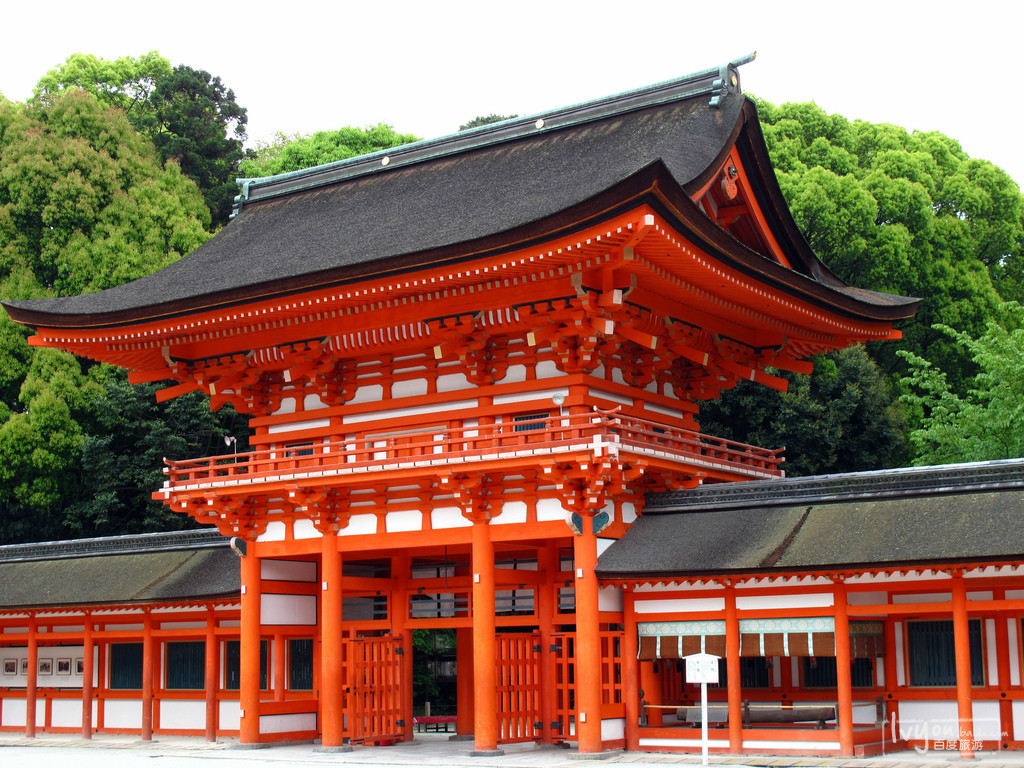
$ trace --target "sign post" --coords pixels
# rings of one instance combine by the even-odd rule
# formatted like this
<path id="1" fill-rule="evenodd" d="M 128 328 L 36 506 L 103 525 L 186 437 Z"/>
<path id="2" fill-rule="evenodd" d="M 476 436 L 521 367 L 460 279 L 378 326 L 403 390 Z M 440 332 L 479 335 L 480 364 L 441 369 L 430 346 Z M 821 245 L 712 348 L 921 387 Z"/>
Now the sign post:
<path id="1" fill-rule="evenodd" d="M 699 683 L 701 687 L 701 728 L 702 750 L 702 764 L 707 767 L 709 753 L 708 720 L 707 683 L 717 683 L 719 679 L 719 672 L 718 667 L 719 657 L 704 653 L 699 653 L 684 657 L 685 665 L 686 681 L 690 683 Z"/>

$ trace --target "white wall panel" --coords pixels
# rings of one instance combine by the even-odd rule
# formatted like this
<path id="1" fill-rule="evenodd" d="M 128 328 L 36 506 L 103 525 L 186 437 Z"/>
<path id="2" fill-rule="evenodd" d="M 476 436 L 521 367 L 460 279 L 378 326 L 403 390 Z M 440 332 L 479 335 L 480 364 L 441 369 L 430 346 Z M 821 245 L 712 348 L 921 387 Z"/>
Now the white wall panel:
<path id="1" fill-rule="evenodd" d="M 204 700 L 162 700 L 158 702 L 161 729 L 187 729 L 200 730 L 205 729 L 206 715 L 206 705 Z"/>
<path id="2" fill-rule="evenodd" d="M 317 599 L 315 595 L 261 594 L 261 625 L 315 625 L 317 621 Z"/>

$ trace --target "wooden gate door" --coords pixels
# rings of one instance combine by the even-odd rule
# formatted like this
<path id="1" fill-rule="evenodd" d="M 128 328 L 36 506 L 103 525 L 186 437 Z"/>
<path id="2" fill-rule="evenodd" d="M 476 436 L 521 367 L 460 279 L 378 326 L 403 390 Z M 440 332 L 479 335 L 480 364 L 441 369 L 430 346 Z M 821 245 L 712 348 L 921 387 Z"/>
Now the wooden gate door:
<path id="1" fill-rule="evenodd" d="M 505 744 L 538 740 L 542 739 L 541 701 L 541 682 L 542 652 L 539 633 L 498 633 L 497 638 L 497 704 L 499 720 L 499 744 Z"/>
<path id="2" fill-rule="evenodd" d="M 555 698 L 553 711 L 554 719 L 551 725 L 553 738 L 568 739 L 575 734 L 576 703 L 575 692 L 576 672 L 575 643 L 576 637 L 575 633 L 558 633 L 552 635 L 551 651 L 554 655 L 554 677 L 553 686 Z"/>
<path id="3" fill-rule="evenodd" d="M 404 739 L 404 724 L 401 713 L 402 692 L 401 687 L 403 650 L 400 636 L 342 639 L 345 686 L 345 733 L 351 743 L 388 743 Z"/>

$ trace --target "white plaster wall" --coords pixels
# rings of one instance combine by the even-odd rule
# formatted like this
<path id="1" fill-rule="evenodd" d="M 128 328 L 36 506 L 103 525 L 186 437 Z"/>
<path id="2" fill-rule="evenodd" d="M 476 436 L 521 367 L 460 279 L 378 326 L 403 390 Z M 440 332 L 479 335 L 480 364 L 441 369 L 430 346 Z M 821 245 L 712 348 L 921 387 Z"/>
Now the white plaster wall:
<path id="1" fill-rule="evenodd" d="M 848 593 L 847 599 L 848 605 L 885 605 L 888 600 L 888 592 L 860 592 L 852 591 Z"/>
<path id="2" fill-rule="evenodd" d="M 744 596 L 738 596 L 736 601 L 738 610 L 767 609 L 800 608 L 831 607 L 835 597 L 830 593 L 810 594 L 778 595 Z"/>
<path id="3" fill-rule="evenodd" d="M 286 537 L 286 527 L 284 521 L 271 521 L 268 525 L 264 533 L 257 537 L 257 541 L 263 542 L 274 541 L 283 541 Z"/>
<path id="4" fill-rule="evenodd" d="M 921 594 L 892 594 L 892 602 L 895 604 L 906 604 L 951 602 L 951 593 L 923 593 Z"/>
<path id="5" fill-rule="evenodd" d="M 321 399 L 319 395 L 315 394 L 306 394 L 303 401 L 305 410 L 308 411 L 320 409 L 328 407 Z"/>
<path id="6" fill-rule="evenodd" d="M 897 686 L 903 686 L 906 684 L 905 658 L 905 653 L 896 653 Z M 894 644 L 896 649 L 900 649 L 904 648 L 904 643 L 903 639 L 904 627 L 903 622 L 894 622 Z"/>
<path id="7" fill-rule="evenodd" d="M 260 734 L 270 734 L 303 731 L 312 731 L 317 729 L 317 713 L 299 713 L 293 714 L 260 716 Z"/>
<path id="8" fill-rule="evenodd" d="M 624 607 L 622 590 L 614 587 L 606 587 L 600 590 L 598 595 L 599 601 L 598 605 L 600 611 L 614 611 L 618 612 L 622 611 Z"/>
<path id="9" fill-rule="evenodd" d="M 351 517 L 347 526 L 339 531 L 339 535 L 357 535 L 372 534 L 376 532 L 377 524 L 376 516 L 372 514 L 358 514 Z"/>
<path id="10" fill-rule="evenodd" d="M 401 418 L 411 416 L 432 415 L 436 413 L 458 411 L 469 412 L 477 408 L 477 399 L 456 401 L 404 408 L 393 409 L 350 415 L 344 418 L 344 424 L 354 424 L 385 419 Z"/>
<path id="11" fill-rule="evenodd" d="M 318 429 L 330 426 L 330 420 L 326 418 L 300 421 L 272 425 L 268 427 L 268 433 L 273 434 L 286 433 L 292 431 L 311 429 Z"/>
<path id="12" fill-rule="evenodd" d="M 501 514 L 496 517 L 492 520 L 492 524 L 510 524 L 525 523 L 527 519 L 527 506 L 525 502 L 520 501 L 504 502 Z"/>
<path id="13" fill-rule="evenodd" d="M 636 508 L 634 504 L 630 502 L 624 502 L 621 507 L 622 522 L 628 524 L 632 523 L 637 519 Z"/>
<path id="14" fill-rule="evenodd" d="M 379 384 L 368 385 L 360 386 L 353 397 L 347 404 L 353 404 L 371 402 L 379 402 L 383 397 L 383 387 Z"/>
<path id="15" fill-rule="evenodd" d="M 51 675 L 37 675 L 37 687 L 81 688 L 83 681 L 81 674 L 76 674 L 77 665 L 84 657 L 84 646 L 38 646 L 38 658 L 51 660 Z M 27 675 L 22 673 L 24 662 L 29 657 L 26 646 L 0 648 L 0 687 L 23 687 L 27 685 Z M 66 660 L 70 662 L 70 674 L 62 675 L 58 673 L 58 660 Z M 98 679 L 98 648 L 94 647 L 94 686 Z M 11 662 L 13 662 L 16 674 L 8 674 Z"/>
<path id="16" fill-rule="evenodd" d="M 160 728 L 165 729 L 205 729 L 206 715 L 206 705 L 204 700 L 162 700 L 158 702 L 160 719 Z"/>
<path id="17" fill-rule="evenodd" d="M 840 747 L 838 741 L 821 741 L 815 740 L 811 742 L 797 743 L 795 746 L 793 741 L 765 740 L 748 739 L 743 741 L 743 748 L 749 750 L 764 750 L 768 751 L 783 750 L 788 751 L 801 748 L 825 751 L 839 751 Z M 699 739 L 695 744 L 700 745 Z M 728 747 L 728 742 L 724 745 Z"/>
<path id="18" fill-rule="evenodd" d="M 986 619 L 984 635 L 986 642 L 986 667 L 988 671 L 988 684 L 994 686 L 998 686 L 998 659 L 996 643 L 995 619 Z M 1011 645 L 1010 648 L 1016 648 L 1016 646 Z M 1016 653 L 1012 653 L 1011 656 L 1016 656 Z"/>
<path id="19" fill-rule="evenodd" d="M 974 728 L 974 739 L 979 740 L 989 740 L 996 741 L 1002 739 L 999 701 L 988 700 L 986 701 L 974 701 L 972 707 L 972 716 Z"/>
<path id="20" fill-rule="evenodd" d="M 454 373 L 439 376 L 437 382 L 437 389 L 439 393 L 443 393 L 472 388 L 474 385 L 470 383 L 464 373 Z"/>
<path id="21" fill-rule="evenodd" d="M 399 398 L 426 395 L 428 390 L 427 381 L 424 379 L 411 379 L 413 380 L 397 381 L 392 384 L 392 398 L 395 399 Z"/>
<path id="22" fill-rule="evenodd" d="M 458 507 L 439 507 L 431 510 L 431 525 L 433 529 L 468 527 L 472 526 L 472 522 L 466 518 Z"/>
<path id="23" fill-rule="evenodd" d="M 702 741 L 698 739 L 673 738 L 669 739 L 661 738 L 639 738 L 639 747 L 688 747 L 701 749 Z M 711 748 L 721 748 L 728 749 L 730 745 L 728 739 L 708 739 L 708 746 Z M 745 742 L 744 746 L 749 743 Z"/>
<path id="24" fill-rule="evenodd" d="M 387 532 L 398 532 L 419 531 L 422 527 L 422 513 L 418 510 L 404 510 L 404 511 L 387 512 L 385 524 Z"/>
<path id="25" fill-rule="evenodd" d="M 601 736 L 602 740 L 607 741 L 623 739 L 625 734 L 625 718 L 614 718 L 612 719 L 604 719 L 601 723 Z"/>
<path id="26" fill-rule="evenodd" d="M 526 380 L 526 366 L 521 364 L 517 364 L 515 365 L 509 365 L 505 377 L 494 383 L 501 384 L 522 382 Z"/>
<path id="27" fill-rule="evenodd" d="M 241 714 L 239 701 L 225 701 L 223 700 L 219 702 L 218 723 L 221 730 L 238 730 L 240 727 L 240 716 Z"/>
<path id="28" fill-rule="evenodd" d="M 322 534 L 316 529 L 312 521 L 307 519 L 299 519 L 294 522 L 293 527 L 293 537 L 296 539 L 304 539 L 321 538 Z"/>
<path id="29" fill-rule="evenodd" d="M 1015 734 L 1020 734 L 1024 728 L 1024 701 L 1014 700 L 1011 707 L 1012 715 L 1013 730 Z"/>
<path id="30" fill-rule="evenodd" d="M 712 611 L 724 611 L 725 597 L 708 597 L 706 598 L 682 598 L 676 599 L 638 600 L 633 604 L 636 614 L 648 614 L 677 612 L 682 613 Z"/>
<path id="31" fill-rule="evenodd" d="M 303 561 L 268 559 L 262 559 L 261 564 L 261 578 L 267 580 L 303 582 L 311 583 L 317 581 L 317 563 L 310 561 Z"/>
<path id="32" fill-rule="evenodd" d="M 261 625 L 315 625 L 317 616 L 317 600 L 315 595 L 301 595 L 261 594 Z"/>
<path id="33" fill-rule="evenodd" d="M 82 703 L 81 699 L 53 699 L 51 707 L 51 722 L 53 727 L 59 727 L 74 728 L 81 727 Z M 93 723 L 97 722 L 98 702 L 94 699 L 92 703 L 92 713 Z"/>
<path id="34" fill-rule="evenodd" d="M 566 511 L 557 499 L 551 498 L 543 498 L 537 500 L 537 518 L 540 522 L 556 520 L 564 520 L 566 516 Z"/>
<path id="35" fill-rule="evenodd" d="M 1010 683 L 1015 686 L 1020 685 L 1021 681 L 1020 659 L 1017 653 L 1011 653 L 1009 656 L 1010 678 Z M 1008 634 L 1008 648 L 1018 648 L 1018 621 L 1015 617 L 1006 619 Z"/>
<path id="36" fill-rule="evenodd" d="M 282 399 L 280 406 L 274 413 L 273 415 L 294 413 L 296 409 L 296 405 L 295 398 L 291 397 Z"/>
<path id="37" fill-rule="evenodd" d="M 105 702 L 104 713 L 104 721 L 101 727 L 110 728 L 141 729 L 142 723 L 142 700 L 109 699 Z"/>
<path id="38" fill-rule="evenodd" d="M 537 379 L 555 378 L 560 377 L 563 375 L 558 369 L 554 361 L 550 360 L 544 360 L 538 362 L 535 368 L 535 374 Z"/>

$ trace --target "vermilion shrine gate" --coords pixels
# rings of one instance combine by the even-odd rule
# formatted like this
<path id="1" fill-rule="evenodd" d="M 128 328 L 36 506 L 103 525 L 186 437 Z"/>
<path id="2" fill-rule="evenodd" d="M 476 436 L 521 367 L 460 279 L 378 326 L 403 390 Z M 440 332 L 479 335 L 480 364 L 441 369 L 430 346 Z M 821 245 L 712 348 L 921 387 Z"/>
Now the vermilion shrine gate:
<path id="1" fill-rule="evenodd" d="M 781 452 L 706 436 L 699 428 L 699 404 L 744 379 L 785 388 L 771 369 L 809 373 L 811 356 L 859 342 L 899 338 L 892 324 L 913 314 L 916 301 L 847 287 L 816 258 L 796 228 L 778 189 L 752 102 L 742 96 L 736 63 L 619 96 L 277 177 L 243 181 L 234 220 L 196 252 L 150 277 L 93 295 L 7 304 L 13 318 L 38 329 L 32 342 L 128 368 L 131 382 L 169 381 L 161 400 L 200 389 L 215 409 L 227 404 L 251 416 L 250 453 L 167 462 L 167 481 L 157 494 L 170 507 L 241 541 L 240 658 L 240 739 L 246 743 L 319 736 L 326 747 L 412 738 L 410 633 L 416 628 L 455 628 L 458 636 L 459 731 L 473 734 L 480 753 L 517 740 L 576 741 L 584 753 L 624 744 L 628 707 L 638 700 L 636 675 L 623 673 L 624 623 L 623 590 L 597 581 L 597 557 L 639 518 L 647 494 L 726 482 L 783 477 Z M 261 692 L 261 641 L 270 637 L 313 639 L 311 691 Z M 289 665 L 284 643 L 271 653 L 281 670 Z"/>

